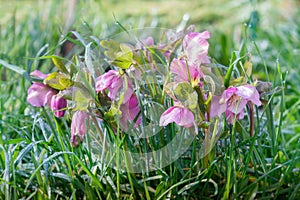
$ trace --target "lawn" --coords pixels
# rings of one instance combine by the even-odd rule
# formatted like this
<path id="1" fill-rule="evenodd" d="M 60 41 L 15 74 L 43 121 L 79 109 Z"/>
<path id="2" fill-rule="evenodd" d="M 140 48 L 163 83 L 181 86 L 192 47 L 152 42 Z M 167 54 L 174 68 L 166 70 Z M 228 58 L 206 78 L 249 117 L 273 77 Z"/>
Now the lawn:
<path id="1" fill-rule="evenodd" d="M 44 1 L 0 1 L 0 163 L 0 199 L 283 199 L 300 199 L 300 88 L 299 84 L 300 76 L 300 18 L 299 1 L 255 1 L 251 0 L 235 1 L 218 0 L 214 1 L 117 1 L 96 0 Z M 190 25 L 195 25 L 195 31 L 201 39 L 200 45 L 207 47 L 206 39 L 209 44 L 208 55 L 210 61 L 206 63 L 208 57 L 201 57 L 201 64 L 194 66 L 199 61 L 192 56 L 192 52 L 200 52 L 199 48 L 188 38 Z M 115 96 L 107 76 L 112 76 L 120 88 Z M 29 97 L 34 88 L 39 100 L 39 105 Z M 35 69 L 50 75 L 46 78 L 41 75 L 31 75 Z M 245 106 L 238 113 L 229 107 L 237 102 L 236 107 Z M 178 38 L 175 42 L 168 38 L 169 34 Z M 154 43 L 144 38 L 152 35 Z M 226 104 L 226 110 L 216 116 Z M 165 46 L 154 45 L 161 41 Z M 248 90 L 255 92 L 249 97 Z M 221 99 L 226 92 L 229 97 Z M 51 95 L 51 104 L 46 95 Z M 61 111 L 52 110 L 58 106 Z M 168 115 L 176 110 L 177 114 Z M 181 73 L 175 72 L 181 67 Z M 172 28 L 172 33 L 165 31 Z"/>

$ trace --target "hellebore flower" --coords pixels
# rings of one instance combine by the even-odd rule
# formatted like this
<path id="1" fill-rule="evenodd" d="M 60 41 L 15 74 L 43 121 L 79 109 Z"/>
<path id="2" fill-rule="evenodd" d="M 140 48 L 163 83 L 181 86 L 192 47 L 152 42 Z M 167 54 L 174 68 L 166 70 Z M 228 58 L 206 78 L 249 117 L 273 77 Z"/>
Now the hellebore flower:
<path id="1" fill-rule="evenodd" d="M 135 122 L 134 121 L 136 118 L 135 126 L 135 127 L 139 125 L 140 125 L 141 121 L 141 114 L 136 120 L 137 115 L 139 114 L 140 110 L 138 100 L 136 95 L 134 94 L 133 94 L 128 101 L 120 106 L 120 109 L 122 113 L 121 120 L 120 122 L 124 130 L 127 131 L 128 127 L 127 126 L 127 121 L 131 122 Z"/>
<path id="2" fill-rule="evenodd" d="M 189 109 L 184 107 L 179 104 L 175 105 L 169 108 L 161 115 L 159 125 L 162 126 L 166 126 L 170 123 L 174 122 L 178 125 L 181 126 L 185 126 L 183 127 L 188 128 L 194 125 L 195 125 L 194 115 L 193 114 Z"/>
<path id="3" fill-rule="evenodd" d="M 230 87 L 223 92 L 221 96 L 213 96 L 212 100 L 210 114 L 211 112 L 211 117 L 218 116 L 219 116 L 223 113 L 226 112 L 226 117 L 229 123 L 233 125 L 234 117 L 235 115 L 237 120 L 239 120 L 244 118 L 244 109 L 247 103 L 251 102 L 256 105 L 259 106 L 261 105 L 259 94 L 255 87 L 250 85 L 244 85 L 242 86 L 234 87 Z"/>
<path id="4" fill-rule="evenodd" d="M 192 82 L 192 86 L 198 85 L 201 86 L 200 78 L 204 76 L 204 75 L 200 68 L 193 64 L 189 64 L 187 67 L 187 63 L 182 59 L 173 59 L 173 60 L 170 65 L 170 72 L 174 74 L 176 74 L 175 81 L 178 82 L 189 82 L 190 84 L 190 78 Z"/>
<path id="5" fill-rule="evenodd" d="M 65 108 L 66 108 L 67 104 L 67 100 L 62 97 L 57 95 L 53 95 L 51 99 L 50 108 L 54 111 L 54 115 L 59 118 L 64 116 L 65 112 L 65 110 L 61 110 Z"/>
<path id="6" fill-rule="evenodd" d="M 207 31 L 205 31 L 200 33 L 196 32 L 192 32 L 186 35 L 183 39 L 183 48 L 189 62 L 190 63 L 195 63 L 196 65 L 200 65 L 204 63 L 209 63 L 210 61 L 208 55 L 207 57 L 208 52 L 209 44 L 206 39 L 209 39 L 210 37 L 210 33 Z"/>
<path id="7" fill-rule="evenodd" d="M 60 109 L 66 108 L 67 104 L 67 100 L 63 98 L 56 95 L 57 91 L 45 84 L 37 82 L 35 82 L 29 87 L 28 91 L 27 102 L 29 102 L 32 106 L 39 107 L 45 106 L 47 103 L 54 112 L 55 117 L 61 117 L 64 115 L 65 111 Z M 43 79 L 47 78 L 48 75 L 43 73 L 38 70 L 36 70 L 31 73 L 31 75 L 38 78 Z"/>
<path id="8" fill-rule="evenodd" d="M 36 82 L 32 84 L 28 90 L 27 102 L 29 102 L 32 106 L 39 107 L 45 106 L 47 103 L 50 104 L 52 96 L 56 94 L 56 91 L 46 85 L 41 83 Z"/>
<path id="9" fill-rule="evenodd" d="M 75 112 L 72 118 L 71 127 L 71 140 L 74 145 L 77 146 L 78 144 L 77 135 L 79 138 L 81 142 L 83 140 L 83 136 L 86 135 L 86 132 L 89 126 L 90 120 L 89 116 L 87 112 L 78 110 L 78 111 Z"/>
<path id="10" fill-rule="evenodd" d="M 107 89 L 109 90 L 108 97 L 112 100 L 116 100 L 119 92 L 124 88 L 124 83 L 125 81 L 123 77 L 127 78 L 126 77 L 125 75 L 123 76 L 119 74 L 120 73 L 114 70 L 109 70 L 109 71 L 105 73 L 97 78 L 96 79 L 96 91 L 98 92 L 102 92 Z M 133 89 L 132 84 L 128 78 L 127 80 L 128 86 L 125 92 L 124 97 L 123 103 L 126 103 L 129 99 L 133 93 Z"/>
<path id="11" fill-rule="evenodd" d="M 45 106 L 47 103 L 50 104 L 52 96 L 56 94 L 56 91 L 50 87 L 42 83 L 36 82 L 35 82 L 29 87 L 28 91 L 27 102 L 29 102 L 32 106 L 39 107 Z M 34 70 L 30 75 L 36 77 L 36 78 L 45 79 L 48 75 L 43 73 L 38 70 Z"/>

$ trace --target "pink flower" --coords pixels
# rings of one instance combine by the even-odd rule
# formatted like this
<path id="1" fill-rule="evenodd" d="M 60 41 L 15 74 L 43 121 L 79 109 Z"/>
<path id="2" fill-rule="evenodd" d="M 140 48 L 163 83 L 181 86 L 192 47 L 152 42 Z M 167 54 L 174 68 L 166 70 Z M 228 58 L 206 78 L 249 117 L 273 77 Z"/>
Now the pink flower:
<path id="1" fill-rule="evenodd" d="M 54 112 L 54 115 L 59 118 L 64 116 L 65 112 L 64 108 L 66 108 L 67 104 L 67 100 L 63 98 L 62 97 L 57 95 L 53 95 L 51 100 L 50 107 Z"/>
<path id="2" fill-rule="evenodd" d="M 86 135 L 86 132 L 89 126 L 90 120 L 90 118 L 87 112 L 78 110 L 78 111 L 75 112 L 72 118 L 71 127 L 71 139 L 72 143 L 76 146 L 78 145 L 78 143 L 77 136 L 81 142 L 83 140 L 83 136 Z"/>
<path id="3" fill-rule="evenodd" d="M 49 105 L 52 97 L 52 96 L 56 94 L 56 91 L 50 87 L 42 83 L 36 82 L 35 82 L 29 87 L 28 91 L 27 100 L 32 106 L 39 107 L 45 106 L 48 102 Z M 41 72 L 38 70 L 36 70 L 31 73 L 32 76 L 42 79 L 45 79 L 48 75 Z"/>
<path id="4" fill-rule="evenodd" d="M 65 114 L 65 110 L 60 110 L 67 106 L 67 100 L 63 98 L 56 95 L 57 91 L 45 84 L 37 82 L 35 82 L 29 87 L 28 91 L 27 102 L 29 102 L 32 106 L 39 107 L 45 106 L 47 103 L 54 112 L 55 117 L 61 117 Z M 41 79 L 45 79 L 48 75 L 41 72 L 37 70 L 36 70 L 31 73 L 31 75 Z"/>
<path id="5" fill-rule="evenodd" d="M 210 111 L 211 117 L 218 116 L 219 116 L 226 111 L 226 117 L 229 123 L 233 124 L 234 117 L 236 114 L 236 119 L 239 120 L 244 118 L 244 109 L 249 101 L 258 106 L 262 105 L 259 99 L 260 97 L 258 92 L 254 86 L 248 85 L 244 85 L 242 86 L 234 87 L 230 87 L 223 92 L 221 96 L 213 96 L 211 104 L 211 109 Z"/>
<path id="6" fill-rule="evenodd" d="M 111 70 L 96 78 L 96 91 L 98 92 L 102 92 L 107 89 L 108 91 L 109 89 L 108 97 L 112 100 L 116 100 L 118 96 L 122 91 L 126 89 L 124 96 L 124 98 L 123 102 L 126 103 L 129 99 L 133 93 L 133 89 L 131 81 L 128 78 L 127 80 L 127 84 L 128 82 L 127 89 L 125 86 L 125 82 L 124 78 L 127 78 L 126 75 L 120 75 L 119 72 L 118 72 L 114 70 Z"/>
<path id="7" fill-rule="evenodd" d="M 170 123 L 174 122 L 178 125 L 181 126 L 185 126 L 183 127 L 188 128 L 196 124 L 195 123 L 195 122 L 193 113 L 187 108 L 183 107 L 178 104 L 179 105 L 175 105 L 169 108 L 161 115 L 159 125 L 162 126 L 166 126 Z"/>
<path id="8" fill-rule="evenodd" d="M 206 39 L 209 39 L 210 37 L 210 33 L 207 31 L 205 31 L 200 33 L 196 32 L 192 32 L 186 35 L 183 39 L 183 48 L 189 62 L 190 63 L 195 63 L 196 65 L 200 65 L 204 63 L 209 63 L 210 61 L 208 55 L 207 57 L 208 52 L 209 44 Z"/>
<path id="9" fill-rule="evenodd" d="M 48 86 L 41 83 L 38 83 L 36 82 L 32 84 L 28 90 L 27 102 L 29 102 L 32 106 L 39 107 L 45 106 L 47 103 L 50 104 L 52 96 L 56 94 L 56 91 L 51 88 Z"/>
<path id="10" fill-rule="evenodd" d="M 120 109 L 122 113 L 121 121 L 120 121 L 123 128 L 126 132 L 128 130 L 127 121 L 132 122 L 134 122 L 135 118 L 136 120 L 135 127 L 139 125 L 140 125 L 141 121 L 141 115 L 139 115 L 137 119 L 136 118 L 140 111 L 138 100 L 136 95 L 134 93 L 126 103 L 121 105 L 120 108 Z"/>
<path id="11" fill-rule="evenodd" d="M 204 76 L 204 75 L 200 68 L 193 64 L 190 64 L 187 66 L 188 63 L 184 62 L 186 61 L 182 59 L 173 59 L 170 65 L 170 72 L 174 74 L 176 74 L 175 81 L 178 82 L 190 82 L 190 78 L 191 79 L 193 85 L 199 85 L 201 86 L 200 78 Z"/>

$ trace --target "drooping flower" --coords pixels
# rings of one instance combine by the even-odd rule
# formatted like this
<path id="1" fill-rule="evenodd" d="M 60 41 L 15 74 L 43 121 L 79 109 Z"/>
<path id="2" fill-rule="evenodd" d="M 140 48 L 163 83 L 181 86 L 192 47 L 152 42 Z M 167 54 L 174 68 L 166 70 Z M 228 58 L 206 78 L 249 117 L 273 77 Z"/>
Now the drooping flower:
<path id="1" fill-rule="evenodd" d="M 61 97 L 57 96 L 58 92 L 47 85 L 39 82 L 35 82 L 29 87 L 28 91 L 27 100 L 32 106 L 39 107 L 44 107 L 47 103 L 54 112 L 55 117 L 61 117 L 64 115 L 65 111 L 60 109 L 66 108 L 67 104 L 67 100 Z M 31 75 L 38 78 L 43 79 L 47 78 L 48 75 L 43 73 L 38 70 L 36 70 L 31 73 Z"/>
<path id="2" fill-rule="evenodd" d="M 52 96 L 56 94 L 56 91 L 50 87 L 42 83 L 36 82 L 35 82 L 28 88 L 27 102 L 29 102 L 32 106 L 39 107 L 45 106 L 47 103 L 50 104 Z M 45 74 L 41 72 L 38 70 L 34 70 L 30 75 L 37 78 L 42 79 L 43 79 L 47 78 L 48 74 Z"/>
<path id="3" fill-rule="evenodd" d="M 96 91 L 98 92 L 102 92 L 107 89 L 108 91 L 109 89 L 108 96 L 111 100 L 116 100 L 118 96 L 122 91 L 123 90 L 125 90 L 124 96 L 123 103 L 126 103 L 129 99 L 133 93 L 133 89 L 131 81 L 128 79 L 125 81 L 126 76 L 124 74 L 124 76 L 118 73 L 120 72 L 113 70 L 111 70 L 96 78 Z M 127 89 L 125 83 L 127 80 Z"/>
<path id="4" fill-rule="evenodd" d="M 175 82 L 190 82 L 191 79 L 192 83 L 192 86 L 198 85 L 201 86 L 200 77 L 201 79 L 204 75 L 200 68 L 193 64 L 189 64 L 183 59 L 173 59 L 173 60 L 170 65 L 170 72 L 176 75 L 175 80 Z"/>
<path id="5" fill-rule="evenodd" d="M 42 83 L 35 82 L 29 87 L 28 91 L 27 100 L 32 106 L 39 107 L 45 106 L 47 103 L 50 104 L 52 96 L 56 94 L 56 91 L 51 88 L 48 86 Z"/>
<path id="6" fill-rule="evenodd" d="M 122 113 L 121 119 L 120 121 L 122 126 L 125 131 L 127 131 L 128 127 L 127 125 L 127 121 L 132 122 L 136 119 L 135 126 L 135 127 L 141 124 L 141 115 L 138 116 L 140 109 L 137 97 L 135 94 L 133 94 L 128 101 L 120 106 L 120 109 Z"/>
<path id="7" fill-rule="evenodd" d="M 209 43 L 207 41 L 210 37 L 210 33 L 207 31 L 205 31 L 200 33 L 196 32 L 192 32 L 186 35 L 183 39 L 183 49 L 187 57 L 187 60 L 191 63 L 195 63 L 193 64 L 199 65 L 210 62 L 209 58 L 207 54 L 208 54 Z"/>
<path id="8" fill-rule="evenodd" d="M 226 112 L 226 117 L 229 123 L 233 124 L 234 120 L 234 116 L 236 116 L 236 119 L 239 120 L 244 118 L 244 109 L 249 101 L 258 106 L 260 106 L 261 105 L 259 94 L 255 87 L 250 85 L 241 85 L 243 86 L 234 87 L 230 87 L 223 92 L 221 96 L 213 96 L 212 100 L 210 113 L 212 117 L 216 116 L 220 116 L 222 113 Z"/>
<path id="9" fill-rule="evenodd" d="M 67 100 L 62 97 L 58 95 L 53 95 L 51 99 L 50 108 L 54 111 L 54 115 L 59 118 L 64 116 L 65 112 L 64 108 L 66 108 L 67 104 Z"/>
<path id="10" fill-rule="evenodd" d="M 175 105 L 169 108 L 161 115 L 159 125 L 162 126 L 166 126 L 170 123 L 175 122 L 177 125 L 182 126 L 186 128 L 188 128 L 196 124 L 195 123 L 194 115 L 189 109 L 184 107 L 178 103 L 176 104 L 175 102 Z"/>
<path id="11" fill-rule="evenodd" d="M 83 140 L 83 136 L 87 134 L 86 133 L 89 127 L 90 119 L 89 115 L 87 112 L 78 110 L 73 115 L 71 125 L 71 139 L 72 143 L 76 146 L 78 145 L 78 141 L 77 139 L 78 137 L 81 142 Z"/>

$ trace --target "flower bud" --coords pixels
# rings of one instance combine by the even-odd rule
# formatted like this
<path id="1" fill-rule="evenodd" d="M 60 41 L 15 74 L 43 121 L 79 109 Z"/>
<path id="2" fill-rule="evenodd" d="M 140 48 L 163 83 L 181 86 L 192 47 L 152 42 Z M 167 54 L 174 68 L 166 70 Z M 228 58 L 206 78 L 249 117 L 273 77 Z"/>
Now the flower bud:
<path id="1" fill-rule="evenodd" d="M 53 112 L 54 110 L 54 115 L 59 118 L 64 116 L 65 112 L 64 108 L 66 108 L 67 104 L 67 100 L 62 97 L 58 95 L 53 95 L 51 100 L 50 107 L 52 110 Z"/>
<path id="2" fill-rule="evenodd" d="M 77 136 L 78 138 L 79 136 L 79 140 L 82 141 L 83 137 L 86 133 L 89 123 L 89 115 L 87 112 L 78 110 L 78 111 L 75 112 L 72 118 L 71 127 L 71 138 L 72 142 L 76 147 L 78 144 Z"/>

